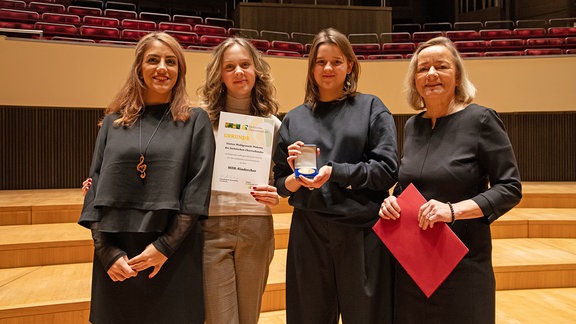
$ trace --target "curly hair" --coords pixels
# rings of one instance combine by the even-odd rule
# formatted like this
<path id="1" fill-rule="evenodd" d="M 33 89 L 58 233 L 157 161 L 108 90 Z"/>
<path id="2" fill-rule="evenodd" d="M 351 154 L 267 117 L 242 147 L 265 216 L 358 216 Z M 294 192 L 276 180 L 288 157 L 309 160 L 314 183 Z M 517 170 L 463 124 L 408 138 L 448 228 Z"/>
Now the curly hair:
<path id="1" fill-rule="evenodd" d="M 312 43 L 309 55 L 308 66 L 308 70 L 305 95 L 305 102 L 314 110 L 319 100 L 319 91 L 318 86 L 314 77 L 314 69 L 316 62 L 319 47 L 324 44 L 332 44 L 337 46 L 342 52 L 348 61 L 353 64 L 351 72 L 347 75 L 345 83 L 343 87 L 342 95 L 338 100 L 344 100 L 350 97 L 354 97 L 357 93 L 358 81 L 360 73 L 360 66 L 358 60 L 346 35 L 332 28 L 328 28 L 319 32 L 315 37 Z"/>
<path id="2" fill-rule="evenodd" d="M 186 121 L 190 116 L 190 103 L 186 88 L 186 64 L 182 48 L 176 39 L 164 32 L 152 32 L 142 37 L 136 46 L 135 52 L 135 56 L 130 73 L 124 84 L 105 111 L 105 115 L 113 113 L 119 113 L 121 117 L 114 121 L 114 125 L 131 126 L 137 119 L 145 103 L 144 96 L 147 89 L 142 77 L 142 64 L 144 59 L 144 55 L 154 41 L 158 41 L 169 47 L 176 57 L 178 62 L 178 77 L 171 93 L 171 113 L 174 120 Z"/>
<path id="3" fill-rule="evenodd" d="M 224 110 L 226 106 L 227 89 L 222 79 L 222 71 L 223 59 L 225 51 L 232 46 L 237 45 L 247 50 L 254 63 L 255 73 L 256 77 L 255 84 L 251 92 L 250 114 L 254 116 L 266 117 L 277 114 L 279 108 L 279 104 L 276 98 L 276 90 L 270 72 L 270 65 L 265 61 L 260 53 L 252 44 L 249 40 L 241 37 L 231 37 L 222 42 L 213 50 L 211 59 L 206 68 L 206 77 L 205 81 L 198 89 L 198 95 L 200 99 L 200 106 L 208 112 L 211 121 L 215 126 L 219 120 L 220 112 Z"/>

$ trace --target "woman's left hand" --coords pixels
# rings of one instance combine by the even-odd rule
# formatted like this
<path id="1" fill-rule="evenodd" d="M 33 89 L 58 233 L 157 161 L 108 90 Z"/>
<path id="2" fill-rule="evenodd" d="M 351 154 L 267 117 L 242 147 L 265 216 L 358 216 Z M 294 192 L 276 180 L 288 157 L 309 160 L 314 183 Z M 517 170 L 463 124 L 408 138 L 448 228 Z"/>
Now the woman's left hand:
<path id="1" fill-rule="evenodd" d="M 320 168 L 317 175 L 312 179 L 308 179 L 308 178 L 302 176 L 298 179 L 302 184 L 302 185 L 306 187 L 310 190 L 318 189 L 319 188 L 329 180 L 331 175 L 332 170 L 332 166 L 329 166 L 325 165 Z"/>
<path id="2" fill-rule="evenodd" d="M 160 270 L 163 265 L 167 260 L 166 256 L 156 249 L 153 244 L 149 244 L 142 253 L 127 261 L 132 269 L 139 272 L 146 269 L 150 267 L 154 267 L 152 272 L 148 278 L 153 278 Z"/>
<path id="3" fill-rule="evenodd" d="M 276 187 L 268 185 L 258 185 L 253 187 L 253 191 L 251 191 L 251 195 L 256 201 L 269 207 L 273 207 L 279 204 L 279 198 Z"/>
<path id="4" fill-rule="evenodd" d="M 424 230 L 428 228 L 433 228 L 434 224 L 438 222 L 444 222 L 448 223 L 452 221 L 452 214 L 449 205 L 436 200 L 432 199 L 427 202 L 421 206 L 418 215 L 419 227 Z"/>

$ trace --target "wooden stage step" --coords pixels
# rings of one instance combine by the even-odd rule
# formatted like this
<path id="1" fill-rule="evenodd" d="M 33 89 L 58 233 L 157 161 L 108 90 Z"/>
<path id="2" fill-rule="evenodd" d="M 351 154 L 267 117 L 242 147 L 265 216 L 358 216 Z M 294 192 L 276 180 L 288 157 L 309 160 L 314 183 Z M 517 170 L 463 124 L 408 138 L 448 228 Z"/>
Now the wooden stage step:
<path id="1" fill-rule="evenodd" d="M 574 324 L 576 317 L 576 288 L 559 288 L 555 289 L 542 289 L 520 290 L 496 291 L 496 324 L 546 324 L 550 323 L 559 324 Z M 286 322 L 284 309 L 279 311 L 263 312 L 260 317 L 259 324 L 285 324 Z"/>
<path id="2" fill-rule="evenodd" d="M 491 226 L 492 237 L 497 238 L 576 238 L 576 208 L 518 208 L 517 206 L 494 222 Z"/>
<path id="3" fill-rule="evenodd" d="M 68 316 L 79 311 L 87 310 L 90 293 L 91 263 L 78 263 L 35 267 L 0 269 L 0 320 L 12 317 L 29 316 L 36 316 L 41 313 L 54 312 L 60 309 Z M 498 290 L 576 287 L 576 239 L 496 239 L 494 243 L 493 260 Z M 264 294 L 262 312 L 285 309 L 285 279 L 286 249 L 277 249 L 271 266 L 269 280 Z"/>

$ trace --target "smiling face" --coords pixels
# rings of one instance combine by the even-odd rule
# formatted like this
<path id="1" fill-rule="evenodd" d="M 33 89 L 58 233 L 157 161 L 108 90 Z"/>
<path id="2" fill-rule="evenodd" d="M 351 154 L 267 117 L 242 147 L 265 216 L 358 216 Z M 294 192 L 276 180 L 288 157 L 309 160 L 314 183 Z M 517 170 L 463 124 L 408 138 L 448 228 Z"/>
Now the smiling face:
<path id="1" fill-rule="evenodd" d="M 228 91 L 228 95 L 237 98 L 246 98 L 250 97 L 253 88 L 255 84 L 256 74 L 253 60 L 248 50 L 238 44 L 234 44 L 225 50 L 223 54 L 221 72 L 222 80 Z"/>
<path id="2" fill-rule="evenodd" d="M 144 97 L 145 104 L 153 104 L 166 103 L 170 101 L 172 90 L 178 79 L 178 59 L 172 50 L 166 45 L 160 41 L 154 39 L 150 44 L 143 56 L 143 60 L 141 64 L 142 76 L 146 87 Z"/>
<path id="3" fill-rule="evenodd" d="M 317 52 L 315 63 L 313 70 L 314 79 L 318 87 L 319 95 L 319 100 L 326 102 L 335 100 L 341 97 L 343 91 L 346 75 L 352 71 L 352 62 L 348 62 L 345 56 L 342 52 L 339 47 L 334 44 L 327 43 L 319 46 Z"/>
<path id="4" fill-rule="evenodd" d="M 457 80 L 457 73 L 453 58 L 450 52 L 445 46 L 437 45 L 423 49 L 418 55 L 418 63 L 416 68 L 415 81 L 416 89 L 425 101 L 427 107 L 431 101 L 451 102 L 454 99 Z"/>

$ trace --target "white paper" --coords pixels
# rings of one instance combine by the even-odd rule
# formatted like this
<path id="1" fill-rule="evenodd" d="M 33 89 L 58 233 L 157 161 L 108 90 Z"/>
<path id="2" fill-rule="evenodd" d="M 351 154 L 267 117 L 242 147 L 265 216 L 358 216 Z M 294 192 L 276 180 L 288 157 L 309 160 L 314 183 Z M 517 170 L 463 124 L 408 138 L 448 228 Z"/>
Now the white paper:
<path id="1" fill-rule="evenodd" d="M 269 118 L 223 112 L 221 112 L 216 141 L 216 149 L 212 185 L 212 190 L 242 193 L 250 193 L 253 186 L 260 184 L 268 184 L 269 179 L 272 147 L 274 140 L 274 121 Z"/>

